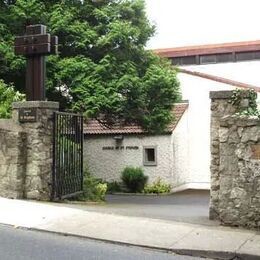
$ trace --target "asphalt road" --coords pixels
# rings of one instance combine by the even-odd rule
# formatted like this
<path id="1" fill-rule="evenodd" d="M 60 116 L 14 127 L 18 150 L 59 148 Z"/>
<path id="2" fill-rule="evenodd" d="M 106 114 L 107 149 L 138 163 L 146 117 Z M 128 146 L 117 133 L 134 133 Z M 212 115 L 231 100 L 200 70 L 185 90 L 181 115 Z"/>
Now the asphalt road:
<path id="1" fill-rule="evenodd" d="M 78 208 L 89 211 L 102 212 L 112 214 L 116 214 L 128 216 L 144 217 L 167 220 L 177 221 L 196 224 L 211 225 L 218 225 L 218 223 L 214 221 L 210 221 L 208 216 L 209 212 L 209 197 L 210 199 L 209 191 L 201 191 L 191 190 L 189 191 L 181 192 L 170 195 L 154 196 L 126 195 L 110 195 L 106 196 L 106 203 L 102 204 L 90 204 L 86 203 L 76 204 L 67 204 L 68 207 Z"/>
<path id="2" fill-rule="evenodd" d="M 56 234 L 25 230 L 0 225 L 0 259 L 4 260 L 79 260 L 83 259 L 90 260 L 140 260 L 192 260 L 203 259 L 186 256 L 181 256 L 163 252 L 150 250 L 142 248 L 124 246 L 83 239 L 74 237 L 62 236 Z"/>

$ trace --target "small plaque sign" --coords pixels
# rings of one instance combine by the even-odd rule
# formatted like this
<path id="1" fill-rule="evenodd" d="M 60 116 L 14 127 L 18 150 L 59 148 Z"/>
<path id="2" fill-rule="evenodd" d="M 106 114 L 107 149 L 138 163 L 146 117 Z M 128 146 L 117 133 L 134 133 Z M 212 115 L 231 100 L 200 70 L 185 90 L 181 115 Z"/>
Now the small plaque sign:
<path id="1" fill-rule="evenodd" d="M 19 122 L 25 123 L 26 122 L 36 122 L 37 120 L 37 109 L 35 108 L 20 108 L 19 111 Z"/>
<path id="2" fill-rule="evenodd" d="M 103 149 L 101 150 L 111 150 L 109 151 L 114 150 L 137 150 L 140 148 L 137 146 L 105 146 L 101 148 Z"/>
<path id="3" fill-rule="evenodd" d="M 257 145 L 253 145 L 251 146 L 252 154 L 252 158 L 258 160 L 260 160 L 260 144 L 255 144 Z"/>

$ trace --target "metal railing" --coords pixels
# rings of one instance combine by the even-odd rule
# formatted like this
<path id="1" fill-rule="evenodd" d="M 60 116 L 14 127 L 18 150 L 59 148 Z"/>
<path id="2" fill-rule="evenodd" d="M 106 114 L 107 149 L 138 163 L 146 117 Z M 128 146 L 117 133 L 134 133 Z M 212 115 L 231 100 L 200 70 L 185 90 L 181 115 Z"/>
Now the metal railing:
<path id="1" fill-rule="evenodd" d="M 53 149 L 53 163 L 52 186 L 52 200 L 61 199 L 74 196 L 82 192 L 83 188 L 83 118 L 81 115 L 69 113 L 61 112 L 54 112 Z"/>

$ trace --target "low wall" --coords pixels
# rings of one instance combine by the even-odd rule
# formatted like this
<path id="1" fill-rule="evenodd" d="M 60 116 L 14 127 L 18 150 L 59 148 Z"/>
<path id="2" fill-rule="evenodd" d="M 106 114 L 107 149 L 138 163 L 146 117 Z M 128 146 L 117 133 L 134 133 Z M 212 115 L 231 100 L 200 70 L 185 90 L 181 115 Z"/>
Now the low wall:
<path id="1" fill-rule="evenodd" d="M 49 200 L 51 196 L 51 187 L 53 136 L 53 112 L 58 110 L 59 104 L 55 102 L 39 101 L 30 101 L 26 102 L 17 102 L 13 104 L 13 110 L 12 119 L 8 120 L 0 120 L 0 196 L 10 198 L 22 198 L 42 200 Z M 33 120 L 26 121 L 19 119 L 19 110 L 28 111 L 34 111 Z"/>
<path id="2" fill-rule="evenodd" d="M 212 100 L 211 107 L 211 189 L 210 212 L 210 219 L 218 219 L 223 223 L 228 225 L 260 228 L 260 120 L 252 118 L 238 116 L 234 115 L 238 108 L 231 105 L 229 101 L 233 91 L 221 91 L 219 92 L 211 92 L 210 96 Z M 247 97 L 245 96 L 241 103 L 240 107 L 248 105 L 246 101 Z"/>
<path id="3" fill-rule="evenodd" d="M 13 198 L 24 198 L 24 190 L 26 166 L 26 134 L 21 127 L 15 125 L 12 120 L 0 120 L 0 196 L 4 197 Z"/>

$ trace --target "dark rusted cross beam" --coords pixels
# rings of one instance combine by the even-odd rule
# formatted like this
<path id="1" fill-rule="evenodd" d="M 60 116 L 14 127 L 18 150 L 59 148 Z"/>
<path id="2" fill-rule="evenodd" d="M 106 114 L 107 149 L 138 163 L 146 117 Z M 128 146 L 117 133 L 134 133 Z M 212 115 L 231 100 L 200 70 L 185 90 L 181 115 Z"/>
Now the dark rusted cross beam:
<path id="1" fill-rule="evenodd" d="M 58 54 L 58 37 L 46 33 L 46 26 L 42 25 L 32 25 L 26 27 L 26 35 L 22 36 L 15 37 L 15 55 L 22 55 L 26 56 L 27 60 L 26 79 L 26 94 L 27 100 L 45 100 L 45 56 L 52 54 Z"/>

